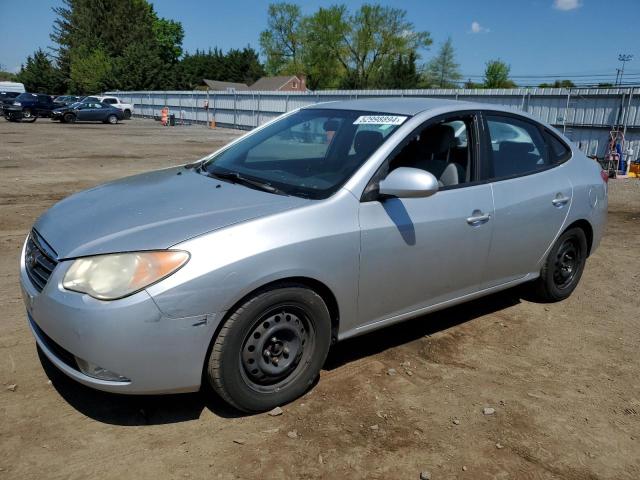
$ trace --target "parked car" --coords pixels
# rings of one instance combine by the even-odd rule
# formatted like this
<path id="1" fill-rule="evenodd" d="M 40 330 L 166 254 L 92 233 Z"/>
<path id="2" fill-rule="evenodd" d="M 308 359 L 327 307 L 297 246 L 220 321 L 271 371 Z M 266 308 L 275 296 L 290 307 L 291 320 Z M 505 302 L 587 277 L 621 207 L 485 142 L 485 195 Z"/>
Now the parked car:
<path id="1" fill-rule="evenodd" d="M 67 106 L 80 101 L 82 97 L 71 95 L 62 95 L 64 96 L 59 96 L 54 99 L 54 103 L 56 104 L 56 108 Z"/>
<path id="2" fill-rule="evenodd" d="M 55 109 L 52 114 L 52 119 L 60 121 L 64 123 L 73 123 L 77 121 L 99 121 L 105 123 L 115 124 L 124 118 L 124 113 L 119 109 L 105 103 L 101 103 L 93 101 L 84 101 L 82 102 L 77 102 L 65 107 Z"/>
<path id="3" fill-rule="evenodd" d="M 92 95 L 94 96 L 84 97 L 83 101 L 95 101 L 108 104 L 123 111 L 124 115 L 124 119 L 130 119 L 132 115 L 133 111 L 133 105 L 128 103 L 123 103 L 118 97 L 112 96 L 102 96 Z"/>
<path id="4" fill-rule="evenodd" d="M 3 113 L 6 119 L 12 121 L 16 121 L 21 120 L 29 122 L 33 122 L 39 117 L 50 117 L 55 105 L 50 95 L 38 93 L 20 93 L 14 100 L 12 104 L 3 106 Z"/>
<path id="5" fill-rule="evenodd" d="M 0 109 L 6 106 L 12 105 L 16 98 L 21 93 L 17 92 L 5 91 L 0 91 Z"/>
<path id="6" fill-rule="evenodd" d="M 325 103 L 294 111 L 256 129 L 196 163 L 134 176 L 85 191 L 59 202 L 37 220 L 22 250 L 20 277 L 29 323 L 39 347 L 60 370 L 79 382 L 100 390 L 134 394 L 196 391 L 204 378 L 225 401 L 243 411 L 263 411 L 297 398 L 311 386 L 325 360 L 329 344 L 524 283 L 544 301 L 565 300 L 578 285 L 587 257 L 597 248 L 603 233 L 607 209 L 607 180 L 599 167 L 552 127 L 498 106 L 433 99 L 385 99 Z M 324 130 L 324 135 L 297 135 Z"/>

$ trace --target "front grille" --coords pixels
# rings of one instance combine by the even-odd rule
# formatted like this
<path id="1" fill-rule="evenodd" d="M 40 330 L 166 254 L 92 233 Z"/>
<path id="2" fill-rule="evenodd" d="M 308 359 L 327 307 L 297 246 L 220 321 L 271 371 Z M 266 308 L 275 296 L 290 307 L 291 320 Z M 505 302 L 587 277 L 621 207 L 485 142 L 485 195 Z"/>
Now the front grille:
<path id="1" fill-rule="evenodd" d="M 32 230 L 27 242 L 25 254 L 25 268 L 28 276 L 34 286 L 39 292 L 43 290 L 52 272 L 57 265 L 56 254 L 36 232 Z"/>

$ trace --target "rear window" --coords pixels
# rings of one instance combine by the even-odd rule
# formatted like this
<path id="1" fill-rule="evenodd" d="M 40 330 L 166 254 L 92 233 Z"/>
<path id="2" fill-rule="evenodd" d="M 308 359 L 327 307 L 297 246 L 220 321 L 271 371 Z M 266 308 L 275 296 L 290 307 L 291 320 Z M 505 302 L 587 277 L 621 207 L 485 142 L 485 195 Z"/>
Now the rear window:
<path id="1" fill-rule="evenodd" d="M 549 155 L 550 162 L 553 164 L 561 163 L 565 161 L 570 157 L 571 153 L 570 149 L 562 142 L 556 137 L 548 132 L 545 131 L 545 139 L 547 144 Z"/>

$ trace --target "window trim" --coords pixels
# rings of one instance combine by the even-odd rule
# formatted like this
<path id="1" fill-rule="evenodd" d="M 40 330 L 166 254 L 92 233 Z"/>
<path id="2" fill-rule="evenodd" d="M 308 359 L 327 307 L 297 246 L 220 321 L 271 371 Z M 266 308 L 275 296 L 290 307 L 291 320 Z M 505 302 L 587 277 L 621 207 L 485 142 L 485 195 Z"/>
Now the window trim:
<path id="1" fill-rule="evenodd" d="M 544 125 L 534 120 L 516 113 L 499 111 L 500 110 L 481 110 L 479 114 L 482 127 L 483 146 L 480 162 L 481 168 L 481 176 L 483 179 L 478 183 L 494 183 L 532 175 L 547 171 L 560 166 L 565 163 L 573 157 L 573 150 L 566 142 Z M 487 116 L 493 116 L 511 118 L 528 124 L 534 127 L 539 131 L 544 143 L 544 151 L 545 159 L 549 162 L 549 146 L 544 134 L 547 132 L 562 143 L 566 147 L 569 152 L 567 158 L 557 163 L 547 165 L 543 168 L 522 173 L 501 177 L 491 177 L 488 175 L 491 157 L 493 153 L 491 149 L 491 140 L 487 120 Z"/>
<path id="2" fill-rule="evenodd" d="M 433 125 L 447 121 L 451 121 L 465 117 L 471 117 L 472 121 L 472 128 L 467 133 L 468 137 L 467 141 L 472 143 L 471 153 L 472 171 L 472 181 L 456 185 L 444 186 L 439 188 L 438 192 L 458 189 L 478 185 L 486 182 L 479 180 L 480 171 L 481 147 L 483 140 L 480 131 L 480 111 L 475 109 L 461 110 L 438 115 L 428 119 L 415 128 L 409 133 L 405 137 L 390 153 L 383 161 L 376 171 L 371 177 L 363 191 L 360 200 L 361 203 L 374 201 L 379 201 L 379 182 L 385 178 L 389 174 L 388 167 L 390 162 L 408 143 L 412 137 L 421 131 Z"/>

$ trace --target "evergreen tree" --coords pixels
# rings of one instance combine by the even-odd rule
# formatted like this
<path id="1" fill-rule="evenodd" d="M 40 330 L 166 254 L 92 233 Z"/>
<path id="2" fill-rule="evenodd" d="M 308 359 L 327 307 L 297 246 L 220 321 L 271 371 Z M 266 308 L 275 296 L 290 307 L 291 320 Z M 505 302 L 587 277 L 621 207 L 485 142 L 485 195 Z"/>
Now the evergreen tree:
<path id="1" fill-rule="evenodd" d="M 428 87 L 433 88 L 456 88 L 462 76 L 459 71 L 459 65 L 455 61 L 455 53 L 450 36 L 442 45 L 438 53 L 427 65 L 425 75 L 425 81 Z"/>
<path id="2" fill-rule="evenodd" d="M 64 85 L 60 73 L 55 67 L 48 55 L 42 49 L 37 49 L 32 56 L 28 56 L 26 64 L 22 66 L 21 70 L 16 76 L 16 81 L 23 83 L 27 91 L 32 92 L 40 92 L 54 94 L 64 93 Z"/>
<path id="3" fill-rule="evenodd" d="M 409 89 L 418 88 L 420 81 L 420 76 L 417 70 L 416 63 L 417 58 L 415 52 L 410 52 L 406 57 L 398 54 L 398 57 L 385 68 L 385 72 L 379 84 L 380 88 L 399 89 Z"/>

